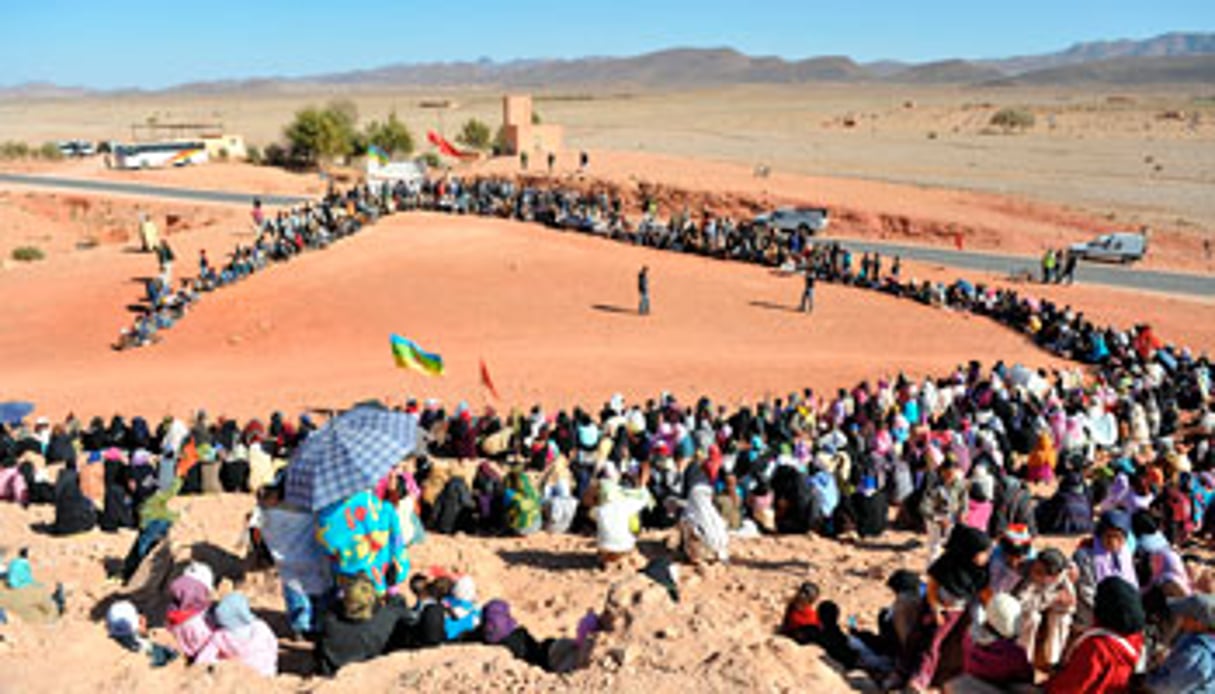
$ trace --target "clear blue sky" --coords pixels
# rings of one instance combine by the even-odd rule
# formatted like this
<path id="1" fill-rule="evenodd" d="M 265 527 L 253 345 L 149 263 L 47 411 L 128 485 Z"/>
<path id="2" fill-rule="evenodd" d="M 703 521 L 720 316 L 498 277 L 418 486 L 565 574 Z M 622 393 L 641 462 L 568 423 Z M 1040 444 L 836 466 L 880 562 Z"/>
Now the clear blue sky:
<path id="1" fill-rule="evenodd" d="M 555 0 L 464 0 L 423 2 L 395 0 L 212 0 L 203 4 L 184 0 L 0 0 L 0 86 L 36 81 L 104 88 L 131 86 L 156 88 L 189 81 L 260 76 L 296 76 L 410 62 L 635 54 L 673 46 L 731 46 L 751 54 L 774 54 L 789 58 L 842 53 L 863 62 L 881 59 L 924 61 L 951 57 L 978 58 L 1056 51 L 1078 41 L 1148 37 L 1171 31 L 1215 31 L 1215 0 L 1013 0 L 1009 2 L 906 0 L 699 0 Z"/>

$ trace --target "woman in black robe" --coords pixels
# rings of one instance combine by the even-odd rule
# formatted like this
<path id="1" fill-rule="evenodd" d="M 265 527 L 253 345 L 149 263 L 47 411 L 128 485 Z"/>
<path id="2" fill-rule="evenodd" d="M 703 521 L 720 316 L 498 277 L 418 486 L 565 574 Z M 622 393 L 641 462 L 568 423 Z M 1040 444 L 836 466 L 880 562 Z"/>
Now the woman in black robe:
<path id="1" fill-rule="evenodd" d="M 803 534 L 819 526 L 822 514 L 805 474 L 790 466 L 782 465 L 777 467 L 770 484 L 774 494 L 774 506 L 777 531 L 783 534 Z"/>
<path id="2" fill-rule="evenodd" d="M 121 460 L 105 460 L 104 465 L 104 482 L 105 488 L 103 509 L 98 521 L 99 527 L 106 532 L 115 532 L 121 528 L 135 528 L 135 519 L 130 496 L 127 490 L 129 481 L 126 472 L 127 468 Z"/>
<path id="3" fill-rule="evenodd" d="M 56 426 L 49 440 L 46 451 L 45 457 L 47 464 L 66 463 L 75 464 L 77 459 L 75 446 L 71 437 L 65 433 L 61 426 Z"/>
<path id="4" fill-rule="evenodd" d="M 123 416 L 115 415 L 112 419 L 106 433 L 106 447 L 126 448 L 128 433 L 128 429 Z"/>
<path id="5" fill-rule="evenodd" d="M 106 447 L 107 434 L 103 420 L 99 417 L 93 417 L 88 427 L 81 437 L 82 447 L 84 451 L 88 452 L 101 451 Z"/>
<path id="6" fill-rule="evenodd" d="M 126 447 L 128 451 L 132 451 L 140 449 L 152 450 L 152 437 L 146 420 L 142 417 L 137 416 L 132 420 Z"/>
<path id="7" fill-rule="evenodd" d="M 51 529 L 52 534 L 63 536 L 87 532 L 96 526 L 96 510 L 92 502 L 83 495 L 79 483 L 79 477 L 74 465 L 69 465 L 61 471 L 55 486 L 55 519 Z"/>
<path id="8" fill-rule="evenodd" d="M 889 504 L 885 491 L 879 488 L 876 479 L 867 476 L 863 478 L 859 487 L 850 497 L 852 509 L 855 516 L 856 530 L 859 537 L 864 538 L 878 537 L 884 533 L 888 526 Z"/>

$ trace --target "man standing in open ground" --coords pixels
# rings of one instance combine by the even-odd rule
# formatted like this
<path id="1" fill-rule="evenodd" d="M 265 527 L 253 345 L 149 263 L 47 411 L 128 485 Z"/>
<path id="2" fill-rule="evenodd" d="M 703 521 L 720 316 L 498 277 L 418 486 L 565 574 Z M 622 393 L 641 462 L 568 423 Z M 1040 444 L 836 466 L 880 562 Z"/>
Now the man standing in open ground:
<path id="1" fill-rule="evenodd" d="M 159 245 L 156 250 L 160 271 L 161 281 L 166 288 L 172 284 L 172 267 L 175 259 L 175 255 L 166 240 L 161 240 Z"/>
<path id="2" fill-rule="evenodd" d="M 648 266 L 643 266 L 638 276 L 638 289 L 640 297 L 638 311 L 639 315 L 648 315 L 650 311 L 649 283 L 648 276 Z"/>
<path id="3" fill-rule="evenodd" d="M 1062 280 L 1069 285 L 1073 284 L 1075 279 L 1075 273 L 1078 261 L 1078 255 L 1070 249 L 1062 252 L 1064 259 L 1063 263 Z"/>
<path id="4" fill-rule="evenodd" d="M 804 288 L 799 309 L 801 312 L 812 313 L 814 305 L 814 296 L 815 278 L 813 269 L 808 267 L 805 271 L 804 284 Z"/>

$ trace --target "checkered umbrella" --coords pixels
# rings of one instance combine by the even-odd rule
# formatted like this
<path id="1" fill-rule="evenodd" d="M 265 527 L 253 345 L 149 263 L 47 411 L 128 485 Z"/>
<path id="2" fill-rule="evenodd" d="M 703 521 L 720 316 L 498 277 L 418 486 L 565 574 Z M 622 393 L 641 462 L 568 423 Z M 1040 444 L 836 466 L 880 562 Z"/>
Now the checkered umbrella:
<path id="1" fill-rule="evenodd" d="M 9 402 L 0 403 L 0 424 L 18 424 L 34 410 L 34 405 L 28 402 L 13 401 Z"/>
<path id="2" fill-rule="evenodd" d="M 372 489 L 396 463 L 415 450 L 417 439 L 417 422 L 407 415 L 369 406 L 359 406 L 336 417 L 314 432 L 299 446 L 287 470 L 286 501 L 316 511 L 365 490 Z"/>

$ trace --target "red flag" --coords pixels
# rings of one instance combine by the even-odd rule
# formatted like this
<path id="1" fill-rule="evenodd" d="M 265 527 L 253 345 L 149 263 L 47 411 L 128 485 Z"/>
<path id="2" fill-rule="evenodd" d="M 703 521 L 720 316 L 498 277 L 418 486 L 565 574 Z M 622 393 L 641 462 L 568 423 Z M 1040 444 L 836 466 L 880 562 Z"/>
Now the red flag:
<path id="1" fill-rule="evenodd" d="M 191 437 L 190 441 L 183 446 L 176 468 L 176 477 L 185 477 L 195 465 L 199 462 L 199 457 L 195 443 Z"/>
<path id="2" fill-rule="evenodd" d="M 496 400 L 501 400 L 500 396 L 497 392 L 489 373 L 488 369 L 483 359 L 480 359 L 480 365 L 481 379 L 484 386 L 486 387 Z"/>
<path id="3" fill-rule="evenodd" d="M 962 251 L 964 247 L 964 238 L 962 232 L 954 232 L 954 245 L 958 251 Z"/>
<path id="4" fill-rule="evenodd" d="M 459 150 L 447 140 L 437 133 L 433 131 L 428 131 L 428 140 L 439 149 L 441 153 L 447 156 L 464 160 L 475 159 L 478 155 L 474 152 L 464 152 Z"/>

